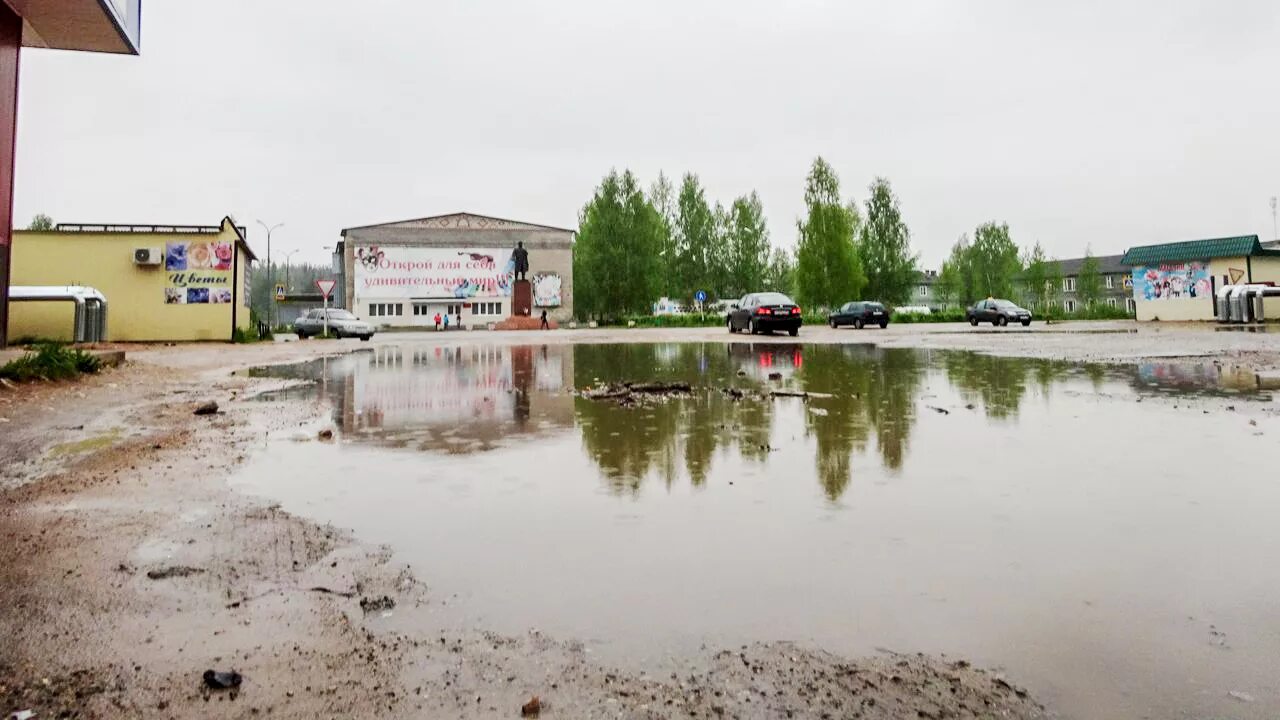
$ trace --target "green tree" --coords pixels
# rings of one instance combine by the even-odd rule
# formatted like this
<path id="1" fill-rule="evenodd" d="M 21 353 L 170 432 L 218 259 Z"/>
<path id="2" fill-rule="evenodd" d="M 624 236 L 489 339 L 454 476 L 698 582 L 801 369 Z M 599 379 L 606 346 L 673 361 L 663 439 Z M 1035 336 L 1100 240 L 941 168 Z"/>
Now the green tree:
<path id="1" fill-rule="evenodd" d="M 674 188 L 668 177 L 661 171 L 652 185 L 648 197 L 650 202 L 659 213 L 663 230 L 659 251 L 660 263 L 663 267 L 661 289 L 661 293 L 670 296 L 677 295 L 679 281 L 675 274 L 677 263 L 674 241 L 674 233 L 676 213 L 675 208 L 675 193 Z"/>
<path id="2" fill-rule="evenodd" d="M 795 271 L 795 262 L 788 251 L 778 248 L 773 248 L 769 253 L 769 260 L 763 276 L 762 289 L 790 294 L 796 294 Z"/>
<path id="3" fill-rule="evenodd" d="M 40 213 L 35 215 L 27 229 L 34 231 L 49 231 L 54 229 L 54 223 L 51 217 L 46 214 Z"/>
<path id="4" fill-rule="evenodd" d="M 1048 261 L 1046 276 L 1046 291 L 1044 312 L 1047 314 L 1053 311 L 1056 307 L 1058 303 L 1059 294 L 1062 289 L 1063 283 L 1063 276 L 1060 263 L 1055 260 Z"/>
<path id="5" fill-rule="evenodd" d="M 916 264 L 917 256 L 911 251 L 909 231 L 901 216 L 899 200 L 895 197 L 887 178 L 877 178 L 870 186 L 870 196 L 865 205 L 866 211 L 859 238 L 858 253 L 867 278 L 866 297 L 892 304 L 904 304 L 909 300 L 918 275 Z"/>
<path id="6" fill-rule="evenodd" d="M 661 291 L 662 269 L 659 254 L 664 233 L 661 215 L 641 190 L 635 177 L 629 170 L 620 175 L 615 170 L 605 177 L 592 198 L 581 210 L 579 231 L 574 253 L 575 311 L 584 317 L 613 319 L 628 314 L 648 313 L 653 302 Z"/>
<path id="7" fill-rule="evenodd" d="M 1007 298 L 1013 295 L 1015 280 L 1022 269 L 1017 246 L 1010 238 L 1008 225 L 989 222 L 981 225 L 976 229 L 972 245 L 968 251 L 970 269 L 975 297 L 994 297 Z"/>
<path id="8" fill-rule="evenodd" d="M 740 297 L 744 294 L 763 290 L 771 259 L 771 247 L 761 201 L 754 191 L 749 195 L 737 198 L 728 211 L 726 227 L 727 271 L 726 282 L 720 290 L 723 297 Z"/>
<path id="9" fill-rule="evenodd" d="M 1049 285 L 1050 266 L 1054 263 L 1048 259 L 1041 244 L 1037 242 L 1024 258 L 1024 269 L 1022 275 L 1022 282 L 1027 303 L 1034 310 L 1040 312 L 1047 312 L 1051 299 L 1052 289 Z"/>
<path id="10" fill-rule="evenodd" d="M 800 302 L 815 308 L 832 307 L 858 297 L 867 283 L 854 244 L 859 224 L 855 209 L 841 204 L 838 176 L 820 156 L 814 162 L 806 181 L 805 200 L 807 213 L 804 220 L 798 222 L 799 237 L 796 253 L 796 291 Z"/>
<path id="11" fill-rule="evenodd" d="M 945 299 L 944 303 L 955 302 L 967 306 L 978 300 L 972 264 L 972 249 L 966 236 L 962 235 L 953 246 L 948 259 L 943 263 L 936 286 L 939 294 Z"/>
<path id="12" fill-rule="evenodd" d="M 673 274 L 678 281 L 678 289 L 674 292 L 675 296 L 687 299 L 692 297 L 697 290 L 713 291 L 717 232 L 715 215 L 708 203 L 697 176 L 689 172 L 684 176 L 676 203 L 676 211 L 673 236 L 676 262 Z"/>
<path id="13" fill-rule="evenodd" d="M 1102 280 L 1099 261 L 1092 253 L 1091 249 L 1087 248 L 1085 257 L 1079 270 L 1076 281 L 1076 290 L 1077 296 L 1081 301 L 1085 308 L 1091 308 L 1100 300 L 1102 293 Z"/>

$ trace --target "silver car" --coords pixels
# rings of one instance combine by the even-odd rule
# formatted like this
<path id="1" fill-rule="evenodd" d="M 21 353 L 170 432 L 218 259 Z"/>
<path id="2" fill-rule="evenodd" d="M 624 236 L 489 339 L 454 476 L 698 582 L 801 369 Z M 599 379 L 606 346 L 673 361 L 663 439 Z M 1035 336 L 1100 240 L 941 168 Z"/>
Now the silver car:
<path id="1" fill-rule="evenodd" d="M 331 309 L 313 309 L 298 318 L 294 323 L 294 330 L 300 339 L 322 335 L 325 330 L 325 314 L 328 314 L 327 325 L 330 333 L 339 337 L 358 337 L 363 341 L 368 341 L 376 331 L 373 325 L 361 320 L 349 311 L 344 309 L 329 308 Z"/>

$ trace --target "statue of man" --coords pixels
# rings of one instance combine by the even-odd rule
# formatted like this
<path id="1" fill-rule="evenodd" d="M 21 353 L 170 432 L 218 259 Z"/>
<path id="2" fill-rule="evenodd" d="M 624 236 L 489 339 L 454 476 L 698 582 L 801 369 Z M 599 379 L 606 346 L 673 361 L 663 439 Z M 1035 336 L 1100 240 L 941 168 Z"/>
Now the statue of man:
<path id="1" fill-rule="evenodd" d="M 517 247 L 514 249 L 511 257 L 514 264 L 514 275 L 516 280 L 526 279 L 529 265 L 528 260 L 528 252 L 523 246 L 523 241 L 517 243 Z"/>

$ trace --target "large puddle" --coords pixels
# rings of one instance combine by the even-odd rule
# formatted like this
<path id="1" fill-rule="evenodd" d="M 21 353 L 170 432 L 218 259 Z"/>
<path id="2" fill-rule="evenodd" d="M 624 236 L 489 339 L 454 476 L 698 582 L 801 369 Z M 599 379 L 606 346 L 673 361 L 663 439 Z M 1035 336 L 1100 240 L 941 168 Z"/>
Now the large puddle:
<path id="1" fill-rule="evenodd" d="M 339 443 L 272 441 L 238 476 L 237 485 L 280 500 L 286 509 L 352 529 L 364 540 L 389 543 L 445 603 L 448 620 L 515 634 L 534 627 L 566 639 L 581 639 L 606 663 L 659 667 L 668 657 L 755 640 L 796 640 L 852 656 L 888 649 L 953 654 L 1005 669 L 1051 707 L 1071 717 L 1274 717 L 1280 709 L 1280 423 L 1273 400 L 1252 380 L 1206 365 L 1089 366 L 962 353 L 772 343 L 393 347 L 258 372 L 316 381 L 269 397 L 328 402 Z M 574 390 L 621 381 L 688 382 L 693 392 L 678 398 L 587 399 Z M 808 398 L 772 397 L 770 390 L 815 393 Z"/>

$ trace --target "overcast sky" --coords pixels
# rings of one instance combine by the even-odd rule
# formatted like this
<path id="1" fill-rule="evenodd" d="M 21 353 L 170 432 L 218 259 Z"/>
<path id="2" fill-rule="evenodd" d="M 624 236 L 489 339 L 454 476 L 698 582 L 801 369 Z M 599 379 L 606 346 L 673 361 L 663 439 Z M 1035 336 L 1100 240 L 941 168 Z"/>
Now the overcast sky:
<path id="1" fill-rule="evenodd" d="M 631 168 L 648 184 L 658 173 L 698 172 L 711 197 L 726 202 L 755 188 L 762 198 L 775 244 L 794 246 L 806 170 L 819 153 L 840 172 L 844 194 L 864 202 L 868 183 L 878 174 L 891 179 L 925 266 L 936 266 L 959 235 L 988 220 L 1006 221 L 1020 245 L 1040 241 L 1058 257 L 1121 252 L 1130 245 L 1237 234 L 1272 235 L 1270 196 L 1280 194 L 1280 3 L 1270 0 L 1040 3 L 1021 0 L 901 2 L 697 0 L 438 0 L 424 1 L 144 0 L 139 58 L 26 49 L 22 58 L 15 218 L 23 226 L 39 211 L 63 222 L 215 224 L 226 213 L 249 226 L 252 245 L 263 254 L 266 240 L 254 220 L 286 223 L 273 237 L 273 251 L 302 249 L 293 259 L 322 260 L 342 228 L 463 210 L 567 227 L 609 168 Z"/>

